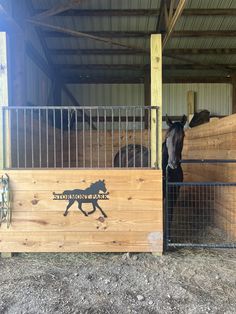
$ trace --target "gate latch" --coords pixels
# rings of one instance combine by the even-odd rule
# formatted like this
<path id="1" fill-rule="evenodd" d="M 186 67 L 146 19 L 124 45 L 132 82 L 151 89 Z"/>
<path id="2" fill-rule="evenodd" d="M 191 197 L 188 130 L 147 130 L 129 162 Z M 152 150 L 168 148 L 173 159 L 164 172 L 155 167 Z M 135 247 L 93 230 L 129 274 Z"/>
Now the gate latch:
<path id="1" fill-rule="evenodd" d="M 0 228 L 2 224 L 5 223 L 7 224 L 7 228 L 9 228 L 11 221 L 11 215 L 10 200 L 9 181 L 9 176 L 6 174 L 1 177 L 0 178 L 0 184 L 1 188 L 0 191 Z"/>

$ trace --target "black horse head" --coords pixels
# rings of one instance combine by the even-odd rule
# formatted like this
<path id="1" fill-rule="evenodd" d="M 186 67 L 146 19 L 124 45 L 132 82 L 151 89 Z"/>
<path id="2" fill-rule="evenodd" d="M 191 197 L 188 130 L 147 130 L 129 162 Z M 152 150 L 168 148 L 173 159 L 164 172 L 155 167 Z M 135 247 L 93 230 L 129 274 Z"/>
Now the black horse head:
<path id="1" fill-rule="evenodd" d="M 90 188 L 88 188 L 92 191 L 90 192 L 95 194 L 99 192 L 100 191 L 104 192 L 105 194 L 107 191 L 107 189 L 105 185 L 105 180 L 99 180 L 96 182 L 91 184 Z"/>
<path id="2" fill-rule="evenodd" d="M 165 140 L 166 146 L 168 153 L 168 166 L 172 169 L 176 169 L 179 165 L 181 160 L 181 156 L 183 147 L 184 135 L 184 126 L 187 120 L 187 118 L 184 114 L 180 122 L 175 122 L 173 123 L 170 118 L 166 115 L 166 122 L 169 127 L 169 128 L 166 134 L 166 138 Z"/>

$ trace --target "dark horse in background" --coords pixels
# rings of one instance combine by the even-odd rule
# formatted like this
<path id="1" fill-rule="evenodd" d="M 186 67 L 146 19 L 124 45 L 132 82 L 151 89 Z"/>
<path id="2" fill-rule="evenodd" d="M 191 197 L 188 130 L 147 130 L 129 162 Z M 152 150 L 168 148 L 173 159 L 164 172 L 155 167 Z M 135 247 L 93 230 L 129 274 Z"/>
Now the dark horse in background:
<path id="1" fill-rule="evenodd" d="M 166 170 L 168 174 L 168 182 L 183 182 L 183 171 L 181 165 L 182 152 L 184 139 L 184 125 L 186 124 L 187 118 L 184 114 L 181 121 L 176 122 L 172 122 L 170 118 L 166 114 L 166 122 L 169 128 L 166 133 L 165 140 L 162 145 L 162 158 L 163 180 L 163 197 L 164 203 L 166 198 Z M 122 147 L 120 151 L 116 155 L 114 161 L 114 167 L 148 167 L 148 161 L 150 154 L 147 148 L 140 145 L 132 145 L 132 144 L 127 147 Z M 180 186 L 171 186 L 168 190 L 168 230 L 170 230 L 173 214 L 173 209 L 176 203 L 179 193 Z M 165 235 L 169 238 L 170 234 L 169 233 Z"/>

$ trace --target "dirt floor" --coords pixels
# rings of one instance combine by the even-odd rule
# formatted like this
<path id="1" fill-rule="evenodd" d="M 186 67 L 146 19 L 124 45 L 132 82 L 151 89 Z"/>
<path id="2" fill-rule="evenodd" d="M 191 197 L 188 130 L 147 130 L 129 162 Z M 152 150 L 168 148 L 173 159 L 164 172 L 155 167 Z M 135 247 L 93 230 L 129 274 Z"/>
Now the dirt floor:
<path id="1" fill-rule="evenodd" d="M 155 257 L 150 254 L 21 254 L 10 259 L 0 259 L 0 313 L 97 313 L 142 313 L 220 313 L 236 313 L 236 252 L 228 250 L 223 251 L 195 250 L 180 250 L 161 257 Z"/>

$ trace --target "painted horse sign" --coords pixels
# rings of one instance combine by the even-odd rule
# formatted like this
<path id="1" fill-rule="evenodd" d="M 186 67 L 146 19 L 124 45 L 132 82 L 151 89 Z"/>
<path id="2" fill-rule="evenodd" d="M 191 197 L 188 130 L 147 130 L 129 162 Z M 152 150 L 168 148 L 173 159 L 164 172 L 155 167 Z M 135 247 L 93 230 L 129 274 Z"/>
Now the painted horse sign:
<path id="1" fill-rule="evenodd" d="M 106 214 L 99 205 L 98 202 L 100 200 L 108 200 L 109 198 L 108 199 L 109 192 L 107 192 L 107 189 L 105 185 L 105 180 L 100 180 L 96 182 L 91 184 L 87 189 L 83 190 L 81 189 L 67 190 L 62 193 L 57 193 L 53 192 L 54 199 L 52 200 L 65 200 L 69 202 L 64 213 L 64 216 L 67 216 L 69 208 L 76 202 L 78 203 L 78 207 L 82 213 L 86 216 L 92 214 L 96 211 L 97 207 L 105 218 L 108 216 Z M 83 210 L 82 205 L 84 203 L 91 203 L 93 207 L 92 211 L 87 212 Z"/>

